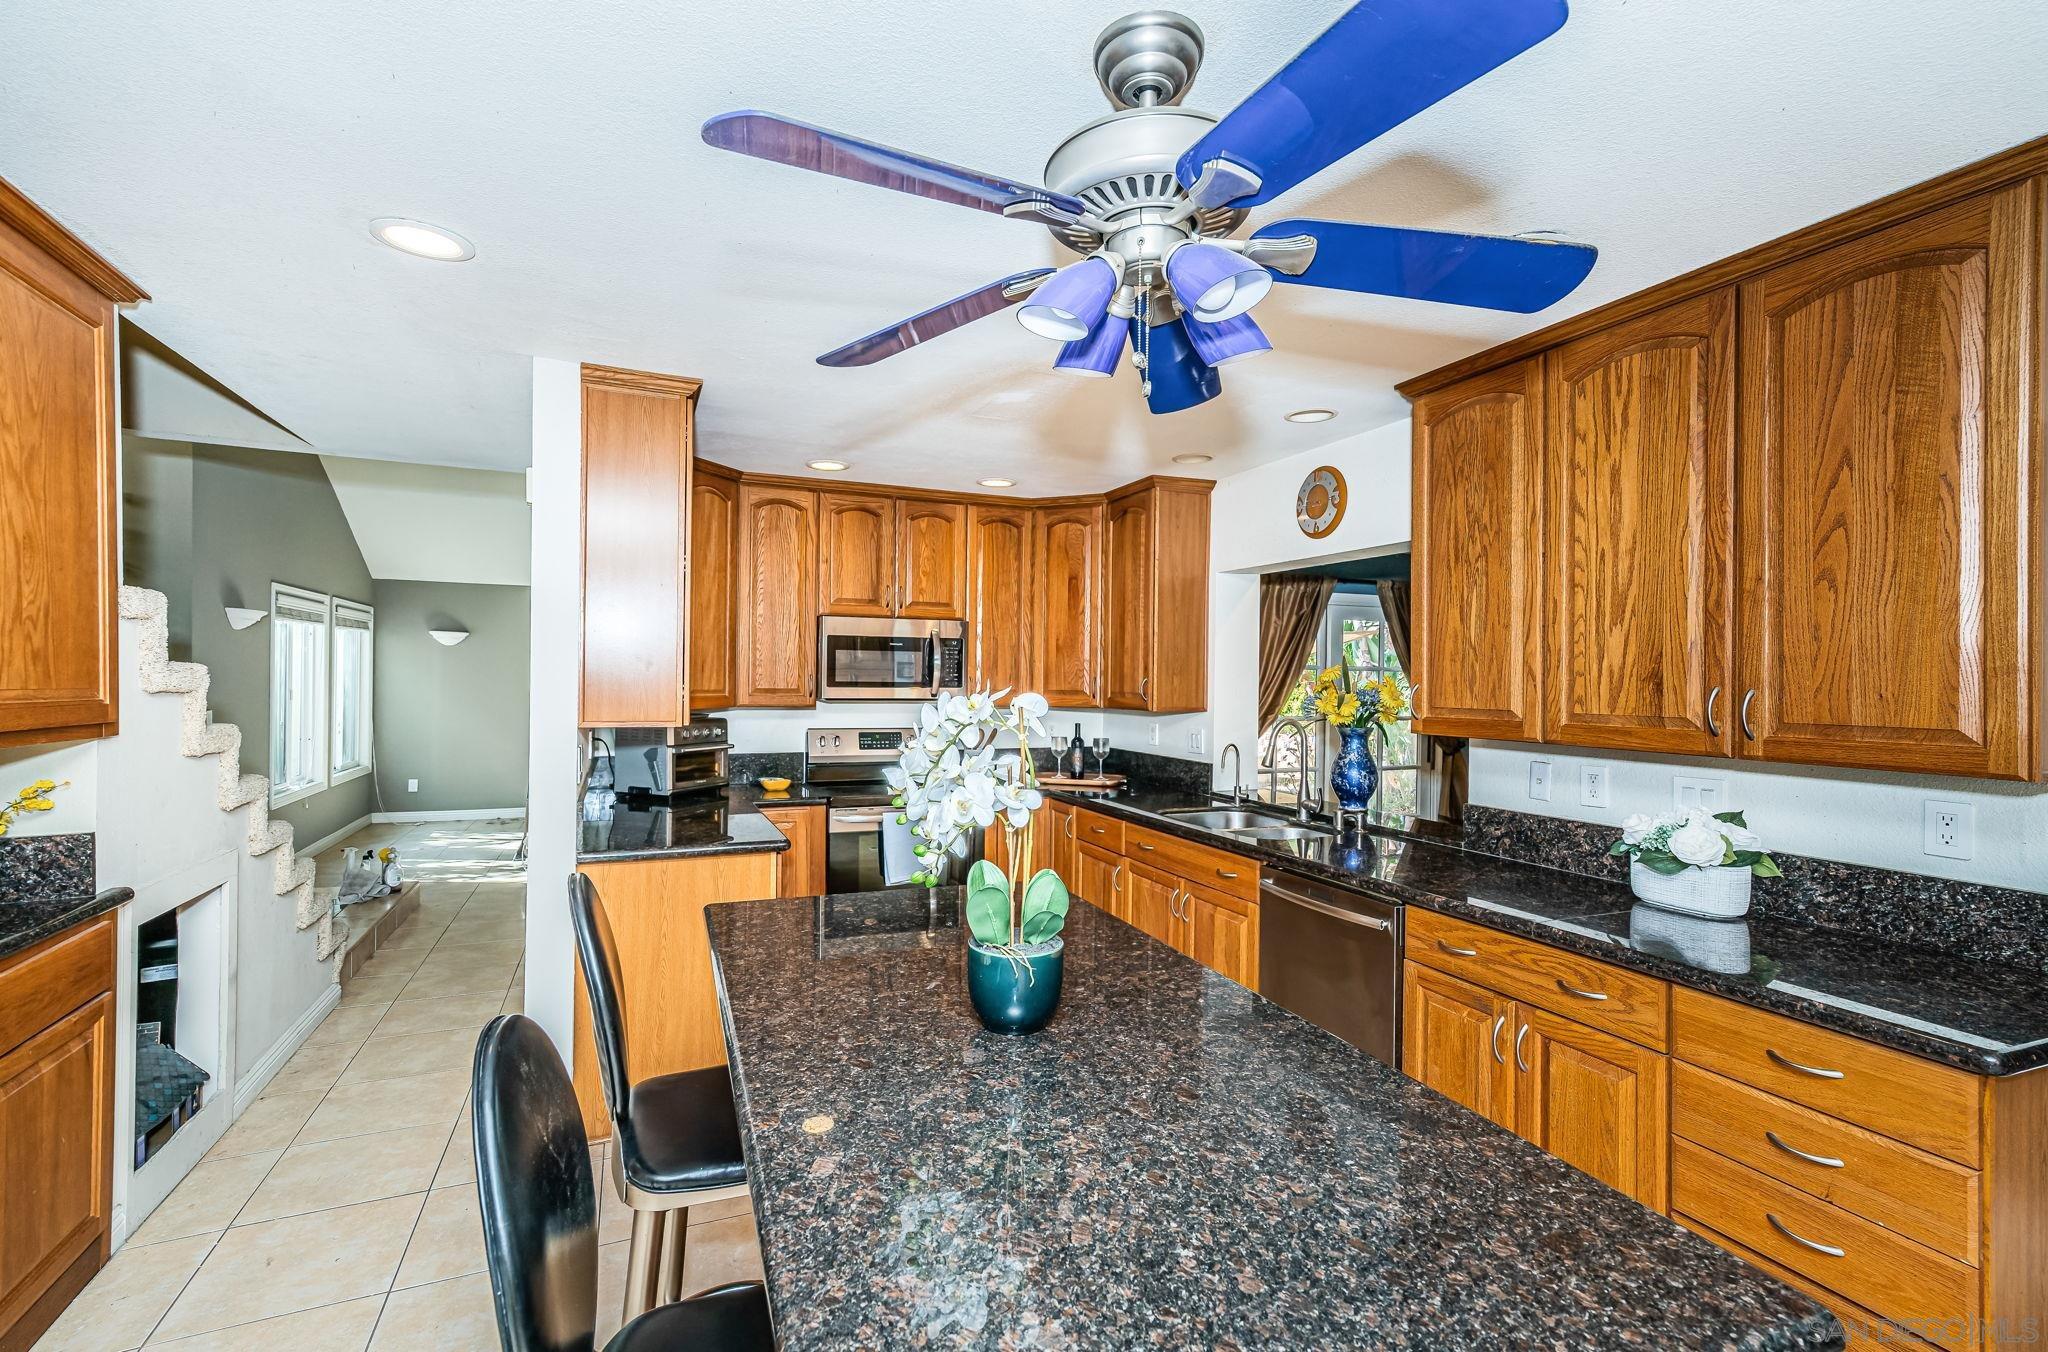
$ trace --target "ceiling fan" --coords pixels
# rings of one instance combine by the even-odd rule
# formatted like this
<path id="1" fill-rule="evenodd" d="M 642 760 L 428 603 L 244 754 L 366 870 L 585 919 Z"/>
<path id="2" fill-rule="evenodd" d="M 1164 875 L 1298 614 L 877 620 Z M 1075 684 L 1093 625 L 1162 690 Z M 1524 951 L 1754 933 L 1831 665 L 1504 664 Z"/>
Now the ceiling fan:
<path id="1" fill-rule="evenodd" d="M 759 111 L 736 111 L 706 121 L 702 138 L 713 147 L 1046 225 L 1081 261 L 1012 274 L 819 357 L 829 367 L 868 365 L 1014 304 L 1026 329 L 1063 344 L 1055 368 L 1097 378 L 1114 375 L 1128 340 L 1151 412 L 1174 413 L 1220 394 L 1218 367 L 1271 349 L 1249 312 L 1276 281 L 1523 313 L 1542 309 L 1570 293 L 1591 270 L 1597 250 L 1578 244 L 1307 219 L 1280 220 L 1233 239 L 1249 212 L 1556 32 L 1567 19 L 1567 0 L 1361 0 L 1223 119 L 1180 106 L 1203 58 L 1204 38 L 1195 22 L 1170 10 L 1137 12 L 1111 23 L 1095 41 L 1095 73 L 1116 111 L 1081 127 L 1052 152 L 1041 187 L 956 166 Z"/>

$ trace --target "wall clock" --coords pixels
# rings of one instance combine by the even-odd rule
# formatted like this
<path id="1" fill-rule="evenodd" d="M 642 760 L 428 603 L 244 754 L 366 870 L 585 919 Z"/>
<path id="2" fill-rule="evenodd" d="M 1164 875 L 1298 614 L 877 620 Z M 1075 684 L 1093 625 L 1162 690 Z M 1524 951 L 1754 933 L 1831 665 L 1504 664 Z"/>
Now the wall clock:
<path id="1" fill-rule="evenodd" d="M 1342 520 L 1346 506 L 1347 492 L 1342 474 L 1335 467 L 1321 466 L 1306 476 L 1297 495 L 1296 518 L 1299 528 L 1310 538 L 1321 539 L 1331 534 Z"/>

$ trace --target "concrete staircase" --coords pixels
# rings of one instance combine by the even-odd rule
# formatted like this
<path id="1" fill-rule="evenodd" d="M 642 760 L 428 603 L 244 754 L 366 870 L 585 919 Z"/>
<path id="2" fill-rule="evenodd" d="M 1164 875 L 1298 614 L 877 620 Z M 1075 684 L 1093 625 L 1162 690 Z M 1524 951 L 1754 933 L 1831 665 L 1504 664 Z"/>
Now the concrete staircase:
<path id="1" fill-rule="evenodd" d="M 300 858 L 293 850 L 294 829 L 289 823 L 271 820 L 268 805 L 269 781 L 266 775 L 243 772 L 239 758 L 244 734 L 237 725 L 209 722 L 207 696 L 211 678 L 206 665 L 169 659 L 165 596 L 161 592 L 123 586 L 119 598 L 121 619 L 134 625 L 141 688 L 152 694 L 182 695 L 184 702 L 179 751 L 188 758 L 217 757 L 217 804 L 222 812 L 247 812 L 247 849 L 250 857 L 272 856 L 271 885 L 276 896 L 291 901 L 299 930 L 313 930 L 317 956 L 324 961 L 340 951 L 348 939 L 348 925 L 333 909 L 334 889 L 314 887 L 315 865 L 310 858 Z"/>

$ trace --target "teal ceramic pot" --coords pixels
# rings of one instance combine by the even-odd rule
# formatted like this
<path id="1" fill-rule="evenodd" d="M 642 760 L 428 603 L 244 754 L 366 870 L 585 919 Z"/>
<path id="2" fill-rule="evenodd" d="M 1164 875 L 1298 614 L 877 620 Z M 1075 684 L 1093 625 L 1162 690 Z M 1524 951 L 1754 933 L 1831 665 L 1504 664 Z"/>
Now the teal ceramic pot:
<path id="1" fill-rule="evenodd" d="M 985 1028 L 1008 1036 L 1031 1034 L 1043 1029 L 1055 1013 L 1062 989 L 1064 938 L 1055 938 L 1043 944 L 1021 946 L 1010 951 L 1016 956 L 986 948 L 970 937 L 967 958 L 967 985 L 972 1006 Z"/>

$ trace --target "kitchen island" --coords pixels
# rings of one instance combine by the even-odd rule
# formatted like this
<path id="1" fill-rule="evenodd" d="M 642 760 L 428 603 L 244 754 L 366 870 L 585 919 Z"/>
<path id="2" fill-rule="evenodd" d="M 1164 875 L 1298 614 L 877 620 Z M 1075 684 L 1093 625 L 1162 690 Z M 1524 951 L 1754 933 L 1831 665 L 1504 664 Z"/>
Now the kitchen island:
<path id="1" fill-rule="evenodd" d="M 1011 1347 L 1833 1348 L 1840 1325 L 1812 1301 L 1537 1149 L 1083 902 L 1071 910 L 1062 1009 L 1043 1034 L 1013 1040 L 983 1032 L 966 1003 L 957 892 L 905 891 L 708 907 L 706 912 L 764 1262 L 780 1343 L 786 1350 L 917 1345 Z"/>

